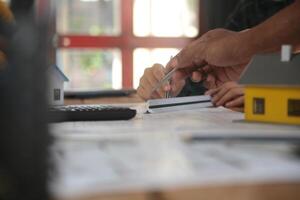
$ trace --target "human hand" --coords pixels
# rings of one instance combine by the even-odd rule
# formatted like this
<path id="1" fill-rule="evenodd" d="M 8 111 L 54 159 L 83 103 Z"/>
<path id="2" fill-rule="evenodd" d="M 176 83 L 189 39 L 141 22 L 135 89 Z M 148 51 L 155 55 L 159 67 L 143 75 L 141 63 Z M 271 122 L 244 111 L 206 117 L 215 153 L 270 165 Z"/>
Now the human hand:
<path id="1" fill-rule="evenodd" d="M 185 83 L 185 81 L 183 80 L 179 81 L 171 86 L 167 83 L 162 86 L 162 87 L 155 91 L 153 91 L 153 90 L 159 82 L 163 79 L 167 72 L 167 70 L 160 64 L 154 64 L 152 67 L 145 69 L 144 73 L 140 80 L 139 86 L 137 90 L 137 92 L 138 96 L 144 100 L 153 99 L 164 98 L 166 92 L 171 91 L 171 92 L 173 96 L 177 96 L 183 87 Z"/>
<path id="2" fill-rule="evenodd" d="M 223 106 L 230 109 L 238 111 L 243 111 L 244 103 L 244 87 L 240 85 L 235 82 L 228 82 L 215 89 L 208 90 L 205 94 L 211 96 L 212 98 L 212 103 L 216 106 Z"/>
<path id="3" fill-rule="evenodd" d="M 221 42 L 224 38 L 228 38 L 234 35 L 236 35 L 239 33 L 224 29 L 215 29 L 210 31 L 209 31 L 201 36 L 201 37 L 195 40 L 189 44 L 178 53 L 178 54 L 171 60 L 176 59 L 176 64 L 177 64 L 179 68 L 186 68 L 198 66 L 203 64 L 206 63 L 215 65 L 215 63 L 206 61 L 206 55 L 205 55 L 209 48 L 213 49 L 216 48 L 221 48 L 223 44 Z M 214 41 L 217 41 L 221 44 L 215 44 Z M 223 50 L 227 50 L 228 47 L 227 47 Z M 223 55 L 224 53 L 220 54 Z"/>
<path id="4" fill-rule="evenodd" d="M 222 86 L 224 83 L 233 81 L 237 82 L 239 80 L 240 76 L 248 64 L 244 64 L 239 66 L 233 67 L 229 67 L 223 68 L 225 67 L 210 66 L 208 65 L 204 67 L 203 68 L 193 72 L 192 75 L 191 80 L 195 81 L 193 82 L 198 82 L 203 81 L 203 85 L 208 89 L 213 89 Z"/>
<path id="5" fill-rule="evenodd" d="M 192 80 L 202 81 L 207 74 L 207 79 L 215 80 L 214 84 L 210 81 L 206 83 L 209 89 L 214 87 L 210 86 L 213 85 L 218 86 L 228 81 L 237 81 L 244 68 L 250 60 L 251 56 L 246 53 L 241 53 L 244 51 L 239 51 L 241 46 L 238 32 L 229 31 L 224 29 L 216 29 L 208 32 L 198 39 L 191 43 L 186 47 L 175 57 L 167 64 L 171 68 L 179 68 L 173 77 L 173 82 L 179 81 L 192 75 Z M 202 69 L 195 71 L 195 67 L 206 65 L 208 65 Z"/>

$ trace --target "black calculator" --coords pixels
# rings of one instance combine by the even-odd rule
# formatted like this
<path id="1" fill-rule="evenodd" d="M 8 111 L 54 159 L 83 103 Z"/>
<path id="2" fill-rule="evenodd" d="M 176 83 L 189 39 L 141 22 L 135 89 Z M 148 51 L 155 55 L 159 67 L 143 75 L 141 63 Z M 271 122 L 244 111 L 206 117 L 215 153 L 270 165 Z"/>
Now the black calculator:
<path id="1" fill-rule="evenodd" d="M 48 112 L 48 116 L 49 122 L 53 122 L 76 121 L 93 121 L 114 120 L 128 120 L 136 116 L 136 110 L 128 107 L 117 106 L 99 105 L 68 105 L 66 106 L 56 106 L 49 108 Z"/>

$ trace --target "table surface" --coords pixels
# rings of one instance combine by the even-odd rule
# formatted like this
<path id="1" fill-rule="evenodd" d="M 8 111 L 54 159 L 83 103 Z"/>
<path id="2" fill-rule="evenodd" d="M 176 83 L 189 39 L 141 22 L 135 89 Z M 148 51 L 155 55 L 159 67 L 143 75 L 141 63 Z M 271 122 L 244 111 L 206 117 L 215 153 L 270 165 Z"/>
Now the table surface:
<path id="1" fill-rule="evenodd" d="M 245 135 L 249 136 L 284 136 L 291 137 L 300 136 L 300 126 L 291 126 L 243 122 L 243 113 L 233 112 L 223 108 L 203 108 L 153 114 L 143 114 L 146 108 L 144 104 L 133 104 L 140 111 L 135 119 L 129 121 L 107 122 L 71 122 L 54 124 L 50 125 L 52 132 L 57 139 L 53 149 L 55 153 L 60 152 L 60 156 L 56 156 L 56 163 L 58 167 L 58 177 L 52 185 L 56 199 L 76 200 L 121 199 L 219 199 L 300 199 L 300 160 L 294 153 L 295 145 L 286 143 L 220 142 L 208 141 L 187 143 L 186 137 L 195 136 L 220 136 L 224 137 Z"/>

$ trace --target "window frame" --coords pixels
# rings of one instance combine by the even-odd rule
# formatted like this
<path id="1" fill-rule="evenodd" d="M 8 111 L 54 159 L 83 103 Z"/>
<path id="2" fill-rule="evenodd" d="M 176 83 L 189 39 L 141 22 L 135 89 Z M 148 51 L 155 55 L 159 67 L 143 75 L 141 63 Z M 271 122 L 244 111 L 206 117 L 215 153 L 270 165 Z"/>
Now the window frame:
<path id="1" fill-rule="evenodd" d="M 133 30 L 133 8 L 134 0 L 120 0 L 121 16 L 121 34 L 117 36 L 95 36 L 85 35 L 63 34 L 58 35 L 57 40 L 57 48 L 61 49 L 82 48 L 92 48 L 99 49 L 116 48 L 121 51 L 122 75 L 122 89 L 133 89 L 133 53 L 136 48 L 178 48 L 182 48 L 195 38 L 183 37 L 155 37 L 151 36 L 145 37 L 139 37 L 134 35 Z M 201 27 L 200 25 L 202 24 L 199 19 L 198 33 L 200 34 Z M 199 8 L 199 17 L 201 12 Z M 200 8 L 201 8 L 200 4 L 201 0 L 199 3 Z"/>
<path id="2" fill-rule="evenodd" d="M 265 115 L 266 113 L 266 102 L 265 98 L 261 97 L 254 97 L 253 100 L 253 114 L 256 115 Z"/>
<path id="3" fill-rule="evenodd" d="M 300 117 L 300 99 L 288 99 L 288 116 L 291 117 Z"/>

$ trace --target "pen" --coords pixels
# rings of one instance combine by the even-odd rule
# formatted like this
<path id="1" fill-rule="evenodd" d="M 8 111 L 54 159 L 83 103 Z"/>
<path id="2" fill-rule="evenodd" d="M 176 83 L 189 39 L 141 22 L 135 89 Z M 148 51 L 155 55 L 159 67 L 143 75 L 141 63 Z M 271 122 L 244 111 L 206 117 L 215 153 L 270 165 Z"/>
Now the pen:
<path id="1" fill-rule="evenodd" d="M 166 92 L 165 97 L 166 98 L 171 98 L 172 97 L 171 94 L 171 87 L 170 90 Z M 169 81 L 168 82 L 170 86 L 172 82 L 172 81 L 171 77 Z M 170 62 L 172 60 L 173 56 L 171 56 L 170 58 Z"/>
<path id="2" fill-rule="evenodd" d="M 152 93 L 156 91 L 158 89 L 165 83 L 170 80 L 172 76 L 175 72 L 177 69 L 175 68 L 171 70 L 162 80 L 158 82 L 154 88 L 153 87 Z"/>
<path id="3" fill-rule="evenodd" d="M 178 68 L 176 68 L 178 67 L 174 68 L 169 72 L 167 74 L 162 80 L 158 82 L 154 88 L 152 89 L 151 94 L 161 87 L 162 87 L 162 85 L 171 79 L 173 74 L 175 73 Z M 195 66 L 187 69 L 192 72 L 207 65 L 208 64 L 204 63 L 198 66 Z"/>

